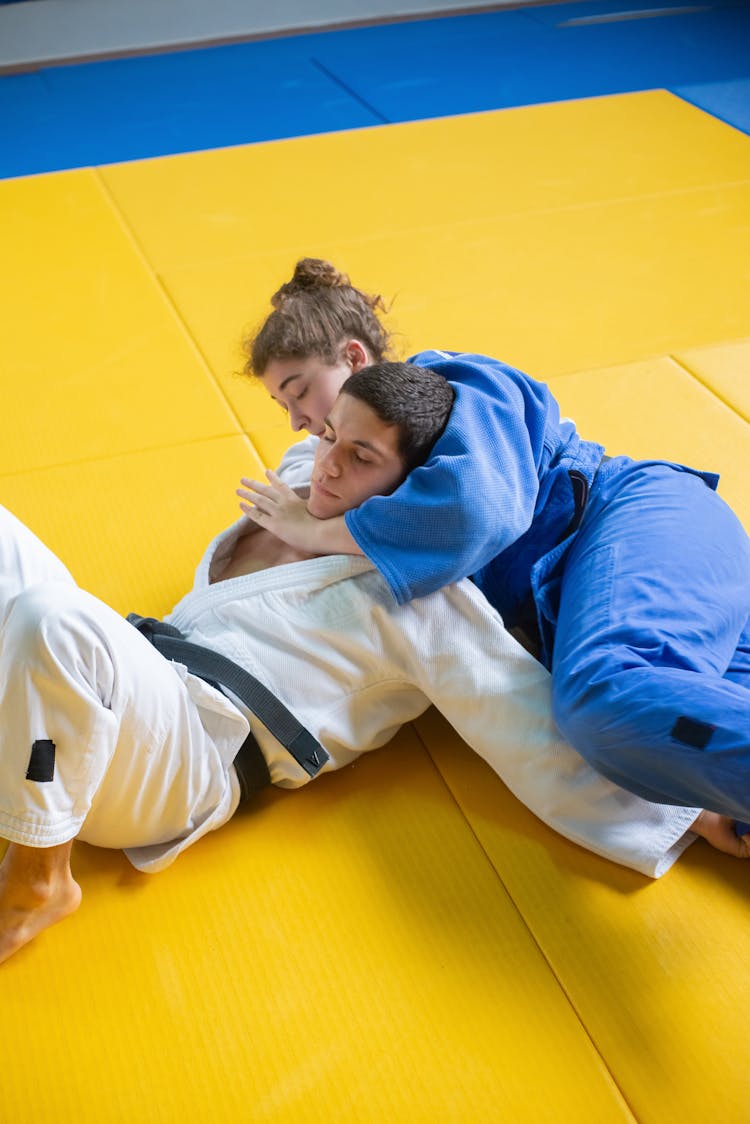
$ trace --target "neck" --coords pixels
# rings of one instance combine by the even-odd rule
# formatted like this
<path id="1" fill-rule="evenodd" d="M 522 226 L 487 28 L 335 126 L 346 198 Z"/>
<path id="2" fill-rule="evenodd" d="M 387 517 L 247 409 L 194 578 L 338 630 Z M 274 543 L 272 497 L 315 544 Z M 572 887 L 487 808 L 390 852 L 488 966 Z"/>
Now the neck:
<path id="1" fill-rule="evenodd" d="M 211 569 L 211 578 L 212 582 L 225 580 L 277 566 L 310 559 L 317 556 L 289 546 L 271 532 L 257 526 L 253 526 L 237 540 L 230 556 L 216 567 L 215 573 L 213 563 Z"/>

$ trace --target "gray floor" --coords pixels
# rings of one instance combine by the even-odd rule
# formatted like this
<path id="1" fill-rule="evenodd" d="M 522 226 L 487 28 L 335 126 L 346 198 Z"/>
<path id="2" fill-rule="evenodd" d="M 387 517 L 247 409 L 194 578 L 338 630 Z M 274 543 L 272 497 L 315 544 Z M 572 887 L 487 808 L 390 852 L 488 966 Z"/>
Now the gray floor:
<path id="1" fill-rule="evenodd" d="M 442 5 L 431 0 L 277 0 L 263 3 L 254 0 L 122 0 L 31 0 L 0 6 L 0 69 L 24 68 L 42 64 L 220 42 L 265 35 L 373 21 L 426 16 L 511 6 L 519 0 L 503 0 L 483 3 L 479 0 L 452 0 Z"/>

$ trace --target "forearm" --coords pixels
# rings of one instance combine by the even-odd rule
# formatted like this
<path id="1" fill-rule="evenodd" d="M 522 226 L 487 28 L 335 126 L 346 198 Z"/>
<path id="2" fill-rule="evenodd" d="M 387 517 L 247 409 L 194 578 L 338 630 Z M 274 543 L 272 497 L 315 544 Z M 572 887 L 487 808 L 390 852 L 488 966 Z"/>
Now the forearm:
<path id="1" fill-rule="evenodd" d="M 311 519 L 308 527 L 310 538 L 310 544 L 307 548 L 313 553 L 329 555 L 334 554 L 345 554 L 362 556 L 363 552 L 349 531 L 343 515 L 334 518 L 323 520 Z"/>

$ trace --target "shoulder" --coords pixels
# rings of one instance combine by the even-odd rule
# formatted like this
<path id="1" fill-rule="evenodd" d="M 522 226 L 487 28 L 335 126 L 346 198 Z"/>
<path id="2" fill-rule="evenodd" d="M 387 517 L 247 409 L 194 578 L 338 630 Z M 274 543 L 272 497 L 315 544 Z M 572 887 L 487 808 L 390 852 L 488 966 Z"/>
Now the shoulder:
<path id="1" fill-rule="evenodd" d="M 429 367 L 456 384 L 470 386 L 478 390 L 493 393 L 501 386 L 533 384 L 535 380 L 519 369 L 499 359 L 476 353 L 462 353 L 431 349 L 422 351 L 411 357 L 408 361 L 417 366 Z"/>

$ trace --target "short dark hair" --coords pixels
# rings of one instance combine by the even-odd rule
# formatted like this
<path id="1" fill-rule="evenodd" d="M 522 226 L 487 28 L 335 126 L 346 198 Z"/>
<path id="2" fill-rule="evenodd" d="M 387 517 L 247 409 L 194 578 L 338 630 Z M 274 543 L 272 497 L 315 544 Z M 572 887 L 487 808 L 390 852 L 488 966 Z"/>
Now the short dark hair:
<path id="1" fill-rule="evenodd" d="M 398 451 L 404 461 L 406 473 L 425 462 L 434 444 L 445 428 L 455 397 L 454 390 L 445 378 L 431 369 L 402 362 L 381 361 L 362 368 L 347 378 L 339 391 L 367 404 L 385 424 L 396 426 L 398 430 Z"/>

